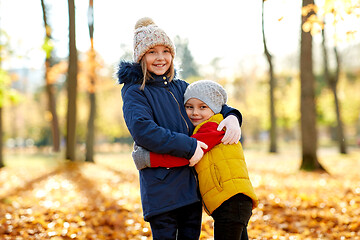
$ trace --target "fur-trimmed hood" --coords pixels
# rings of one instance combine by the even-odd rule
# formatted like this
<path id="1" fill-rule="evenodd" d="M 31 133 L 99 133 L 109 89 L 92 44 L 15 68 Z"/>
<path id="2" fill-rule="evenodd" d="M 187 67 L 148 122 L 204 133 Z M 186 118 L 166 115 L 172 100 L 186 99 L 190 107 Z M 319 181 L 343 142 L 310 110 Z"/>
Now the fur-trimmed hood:
<path id="1" fill-rule="evenodd" d="M 118 84 L 125 84 L 130 83 L 134 84 L 138 83 L 141 84 L 143 77 L 143 75 L 141 67 L 139 63 L 126 61 L 121 61 L 118 66 L 116 73 L 117 81 Z"/>
<path id="2" fill-rule="evenodd" d="M 117 70 L 116 71 L 117 83 L 120 84 L 142 84 L 143 78 L 143 74 L 140 63 L 125 61 L 121 61 L 118 66 Z M 176 79 L 177 75 L 177 71 L 175 69 L 174 79 Z M 156 75 L 152 73 L 153 78 L 156 79 Z"/>

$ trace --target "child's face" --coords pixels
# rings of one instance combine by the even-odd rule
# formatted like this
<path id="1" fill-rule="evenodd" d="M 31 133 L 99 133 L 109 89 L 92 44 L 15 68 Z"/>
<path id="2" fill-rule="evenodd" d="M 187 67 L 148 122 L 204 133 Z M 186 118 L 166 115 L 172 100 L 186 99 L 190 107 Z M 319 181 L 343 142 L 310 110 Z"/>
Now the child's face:
<path id="1" fill-rule="evenodd" d="M 188 116 L 193 125 L 196 126 L 208 119 L 214 115 L 214 112 L 209 108 L 207 104 L 200 100 L 195 98 L 190 98 L 185 104 L 185 108 Z"/>
<path id="2" fill-rule="evenodd" d="M 171 52 L 169 48 L 165 46 L 159 45 L 150 49 L 145 53 L 144 57 L 146 62 L 147 68 L 148 71 L 157 75 L 162 75 L 166 73 L 170 67 L 171 66 L 172 58 Z"/>

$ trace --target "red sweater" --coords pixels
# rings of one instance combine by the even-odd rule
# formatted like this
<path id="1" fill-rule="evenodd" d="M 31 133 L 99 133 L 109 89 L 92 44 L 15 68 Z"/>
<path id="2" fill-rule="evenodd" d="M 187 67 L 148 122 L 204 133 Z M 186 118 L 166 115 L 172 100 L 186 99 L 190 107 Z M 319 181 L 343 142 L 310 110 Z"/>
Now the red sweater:
<path id="1" fill-rule="evenodd" d="M 214 122 L 207 122 L 200 127 L 197 133 L 191 136 L 192 137 L 208 145 L 208 149 L 203 149 L 204 153 L 209 151 L 216 145 L 220 143 L 225 133 L 224 131 L 217 131 L 218 124 Z M 189 160 L 182 158 L 173 156 L 166 154 L 161 154 L 150 152 L 150 161 L 151 167 L 165 167 L 167 168 L 184 166 L 189 164 Z"/>

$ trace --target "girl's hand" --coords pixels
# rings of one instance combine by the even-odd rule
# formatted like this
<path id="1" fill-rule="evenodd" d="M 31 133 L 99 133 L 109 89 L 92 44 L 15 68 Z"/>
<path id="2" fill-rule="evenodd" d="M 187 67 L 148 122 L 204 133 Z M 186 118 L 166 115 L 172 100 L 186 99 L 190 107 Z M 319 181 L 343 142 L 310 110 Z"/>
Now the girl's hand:
<path id="1" fill-rule="evenodd" d="M 238 119 L 237 117 L 233 115 L 230 115 L 227 117 L 222 121 L 220 123 L 217 129 L 219 131 L 221 131 L 225 126 L 225 134 L 221 141 L 224 144 L 235 144 L 239 142 L 241 135 L 241 130 Z"/>
<path id="2" fill-rule="evenodd" d="M 200 141 L 197 141 L 197 146 L 194 154 L 190 160 L 188 161 L 190 162 L 189 166 L 191 166 L 191 167 L 197 164 L 201 159 L 203 157 L 204 153 L 202 149 L 202 148 L 206 149 L 209 147 L 206 144 Z"/>

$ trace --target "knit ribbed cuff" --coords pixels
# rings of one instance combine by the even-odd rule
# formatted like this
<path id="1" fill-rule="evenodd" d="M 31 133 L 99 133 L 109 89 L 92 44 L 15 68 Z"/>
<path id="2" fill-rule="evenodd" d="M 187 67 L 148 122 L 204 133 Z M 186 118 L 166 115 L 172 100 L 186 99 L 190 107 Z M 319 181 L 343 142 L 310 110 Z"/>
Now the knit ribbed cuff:
<path id="1" fill-rule="evenodd" d="M 150 160 L 150 152 L 143 148 L 135 144 L 134 145 L 134 149 L 132 153 L 132 156 L 137 169 L 140 170 L 145 169 L 143 168 L 151 167 Z"/>

